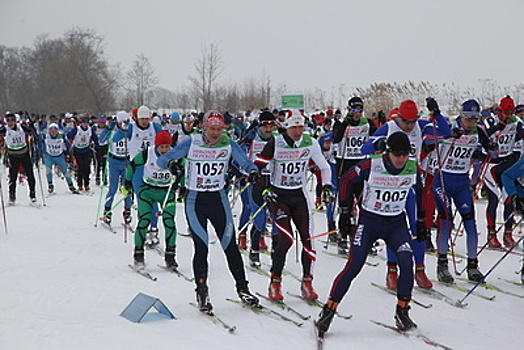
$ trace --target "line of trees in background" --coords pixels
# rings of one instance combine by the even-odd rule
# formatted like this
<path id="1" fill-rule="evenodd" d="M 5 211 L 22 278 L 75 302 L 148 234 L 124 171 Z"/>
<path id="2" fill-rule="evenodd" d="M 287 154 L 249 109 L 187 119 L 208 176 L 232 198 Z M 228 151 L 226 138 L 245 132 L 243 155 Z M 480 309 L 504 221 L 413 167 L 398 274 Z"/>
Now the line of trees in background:
<path id="1" fill-rule="evenodd" d="M 239 83 L 221 83 L 220 78 L 225 67 L 219 45 L 212 43 L 203 47 L 199 57 L 195 59 L 194 72 L 188 75 L 187 84 L 173 91 L 158 86 L 158 77 L 148 57 L 139 53 L 127 71 L 117 63 L 110 63 L 104 53 L 104 39 L 93 30 L 74 28 L 67 31 L 61 38 L 53 39 L 45 35 L 39 36 L 32 47 L 17 48 L 0 45 L 0 109 L 14 111 L 23 110 L 32 113 L 45 114 L 76 111 L 80 113 L 105 114 L 121 109 L 129 110 L 143 104 L 158 110 L 195 110 L 203 111 L 214 109 L 236 113 L 265 107 L 278 108 L 281 95 L 288 91 L 285 83 L 274 84 L 269 74 L 263 74 L 259 77 L 250 77 Z M 524 101 L 524 84 L 508 87 L 500 87 L 494 79 L 484 79 L 480 81 L 481 89 L 463 88 L 453 83 L 438 85 L 427 82 L 375 83 L 367 87 L 348 88 L 344 83 L 331 87 L 328 91 L 318 88 L 303 90 L 307 103 L 307 112 L 332 108 L 344 108 L 349 97 L 357 95 L 364 99 L 367 113 L 382 110 L 386 112 L 395 107 L 402 100 L 413 99 L 422 107 L 427 96 L 434 96 L 449 114 L 458 113 L 461 101 L 476 97 L 483 106 L 490 106 L 498 102 L 504 95 L 510 95 L 517 101 Z"/>

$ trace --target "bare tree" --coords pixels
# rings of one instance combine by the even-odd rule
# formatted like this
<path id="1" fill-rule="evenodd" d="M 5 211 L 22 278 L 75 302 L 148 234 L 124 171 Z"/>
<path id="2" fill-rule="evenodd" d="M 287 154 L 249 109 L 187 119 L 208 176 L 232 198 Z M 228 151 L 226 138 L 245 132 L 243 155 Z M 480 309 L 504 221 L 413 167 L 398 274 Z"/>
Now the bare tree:
<path id="1" fill-rule="evenodd" d="M 151 96 L 152 89 L 157 85 L 158 79 L 152 66 L 149 59 L 144 54 L 136 55 L 136 58 L 126 76 L 128 89 L 129 89 L 135 98 L 135 102 L 137 106 L 143 105 L 149 103 L 149 99 Z"/>
<path id="2" fill-rule="evenodd" d="M 215 102 L 213 98 L 216 81 L 222 72 L 223 70 L 223 66 L 221 52 L 219 47 L 216 43 L 212 43 L 208 46 L 202 48 L 201 56 L 197 60 L 194 66 L 196 74 L 188 77 L 198 95 L 198 99 L 203 110 L 206 111 L 212 109 Z"/>

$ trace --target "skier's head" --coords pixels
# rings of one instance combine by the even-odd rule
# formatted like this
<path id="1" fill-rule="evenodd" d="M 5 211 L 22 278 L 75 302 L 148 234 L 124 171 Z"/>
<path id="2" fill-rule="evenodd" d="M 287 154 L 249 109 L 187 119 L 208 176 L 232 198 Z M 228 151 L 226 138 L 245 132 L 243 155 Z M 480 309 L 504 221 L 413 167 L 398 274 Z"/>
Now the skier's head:
<path id="1" fill-rule="evenodd" d="M 271 137 L 273 130 L 274 126 L 276 126 L 275 120 L 276 120 L 274 114 L 268 111 L 264 111 L 259 115 L 258 122 L 259 122 L 258 129 L 262 137 L 267 138 Z"/>
<path id="2" fill-rule="evenodd" d="M 149 126 L 151 118 L 151 113 L 150 109 L 146 106 L 143 105 L 138 108 L 137 113 L 137 122 L 139 126 L 143 128 L 147 128 Z"/>
<path id="3" fill-rule="evenodd" d="M 356 121 L 357 121 L 363 116 L 363 112 L 364 106 L 363 101 L 360 97 L 356 96 L 352 97 L 348 100 L 348 116 L 352 118 Z"/>
<path id="4" fill-rule="evenodd" d="M 162 155 L 171 149 L 173 141 L 171 136 L 168 131 L 163 130 L 159 132 L 158 132 L 155 137 L 155 144 L 157 152 L 161 155 Z"/>
<path id="5" fill-rule="evenodd" d="M 49 134 L 54 137 L 59 134 L 59 128 L 58 124 L 54 123 L 50 123 L 52 124 L 49 124 L 48 129 Z"/>
<path id="6" fill-rule="evenodd" d="M 513 99 L 509 96 L 506 96 L 500 100 L 498 112 L 499 119 L 503 121 L 507 121 L 515 112 L 515 103 Z"/>
<path id="7" fill-rule="evenodd" d="M 398 131 L 392 134 L 387 138 L 386 147 L 386 152 L 388 157 L 392 164 L 395 168 L 399 169 L 403 168 L 407 161 L 409 157 L 410 153 L 412 149 L 411 144 L 409 138 L 406 133 Z"/>
<path id="8" fill-rule="evenodd" d="M 305 119 L 302 115 L 300 111 L 296 109 L 292 109 L 287 112 L 286 122 L 285 120 L 286 131 L 289 137 L 294 141 L 299 141 L 302 136 L 304 131 L 305 125 Z"/>
<path id="9" fill-rule="evenodd" d="M 211 145 L 215 145 L 220 139 L 226 127 L 225 121 L 223 116 L 217 110 L 213 110 L 206 113 L 203 118 L 203 136 L 206 142 Z"/>
<path id="10" fill-rule="evenodd" d="M 409 133 L 414 129 L 417 121 L 419 117 L 418 112 L 418 108 L 415 102 L 411 100 L 406 100 L 400 103 L 398 110 L 398 118 L 396 118 L 397 122 L 399 126 L 404 132 Z"/>
<path id="11" fill-rule="evenodd" d="M 123 130 L 127 130 L 129 123 L 130 118 L 129 114 L 125 111 L 119 111 L 116 116 L 116 120 L 119 127 Z"/>
<path id="12" fill-rule="evenodd" d="M 473 99 L 471 99 L 462 103 L 461 107 L 461 111 L 460 115 L 461 123 L 465 130 L 471 131 L 473 128 L 477 123 L 478 119 L 480 116 L 481 107 L 477 101 Z"/>

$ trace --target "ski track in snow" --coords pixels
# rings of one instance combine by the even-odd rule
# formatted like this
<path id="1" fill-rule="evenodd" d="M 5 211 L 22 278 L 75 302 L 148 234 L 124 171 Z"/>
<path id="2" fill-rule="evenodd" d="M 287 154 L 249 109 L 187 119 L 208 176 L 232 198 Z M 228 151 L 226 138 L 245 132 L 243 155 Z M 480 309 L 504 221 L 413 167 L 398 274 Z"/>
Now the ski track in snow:
<path id="1" fill-rule="evenodd" d="M 133 239 L 129 232 L 126 244 L 121 226 L 121 207 L 113 215 L 117 234 L 113 234 L 99 224 L 95 227 L 99 188 L 95 188 L 95 196 L 69 195 L 64 181 L 54 179 L 57 195 L 46 198 L 47 206 L 37 209 L 29 207 L 26 186 L 18 186 L 17 206 L 7 208 L 9 235 L 3 233 L 3 221 L 0 230 L 0 349 L 149 349 L 170 347 L 188 349 L 314 349 L 316 345 L 311 322 L 306 322 L 302 328 L 263 316 L 228 302 L 224 298 L 236 298 L 235 288 L 220 245 L 210 245 L 209 287 L 215 313 L 230 325 L 238 327 L 233 335 L 207 319 L 188 303 L 194 300 L 194 285 L 156 266 L 164 261 L 155 251 L 146 251 L 147 270 L 158 279 L 155 283 L 136 274 L 126 266 L 132 261 Z M 518 349 L 520 341 L 514 338 L 522 332 L 524 300 L 478 287 L 479 292 L 498 295 L 493 302 L 470 295 L 465 309 L 458 309 L 414 290 L 414 297 L 434 306 L 428 310 L 412 305 L 411 314 L 421 333 L 454 349 Z M 335 318 L 325 341 L 324 349 L 423 349 L 431 347 L 418 340 L 401 336 L 370 323 L 370 318 L 392 325 L 396 298 L 370 286 L 370 282 L 384 284 L 386 268 L 382 260 L 378 267 L 365 266 L 339 307 L 341 313 L 354 315 L 350 321 Z M 136 325 L 118 315 L 139 292 L 160 298 L 178 319 L 174 320 L 157 320 L 154 308 L 146 317 L 148 321 Z M 322 302 L 326 300 L 332 281 L 345 264 L 344 260 L 324 254 L 317 254 L 314 284 Z M 488 278 L 488 282 L 519 294 L 524 294 L 524 287 L 505 283 L 502 279 L 518 281 L 519 276 L 513 273 L 521 267 L 520 256 L 510 254 Z M 186 238 L 178 238 L 177 258 L 181 271 L 192 277 L 192 241 Z M 266 294 L 269 280 L 265 277 L 246 269 L 251 290 Z M 285 302 L 315 320 L 320 310 L 288 295 Z M 480 256 L 480 270 L 485 273 L 503 253 L 485 250 Z M 477 212 L 480 245 L 485 242 L 484 203 L 478 203 Z M 288 254 L 286 268 L 300 276 L 301 269 L 292 246 Z M 299 294 L 300 284 L 290 276 L 283 275 L 283 290 Z M 315 213 L 315 233 L 326 232 L 325 213 Z M 436 257 L 426 256 L 427 274 L 432 279 L 436 278 Z M 177 204 L 177 222 L 180 232 L 187 232 L 182 204 Z M 455 299 L 463 298 L 463 293 L 437 285 L 436 289 Z M 465 255 L 465 237 L 459 237 L 455 250 Z M 269 264 L 269 255 L 261 254 L 261 259 Z M 317 241 L 316 248 L 319 252 L 324 246 Z M 233 211 L 240 212 L 240 200 Z M 296 318 L 293 314 L 282 311 L 287 317 Z M 5 200 L 7 183 L 2 184 Z M 137 224 L 135 212 L 132 224 Z M 37 195 L 41 203 L 39 187 Z"/>

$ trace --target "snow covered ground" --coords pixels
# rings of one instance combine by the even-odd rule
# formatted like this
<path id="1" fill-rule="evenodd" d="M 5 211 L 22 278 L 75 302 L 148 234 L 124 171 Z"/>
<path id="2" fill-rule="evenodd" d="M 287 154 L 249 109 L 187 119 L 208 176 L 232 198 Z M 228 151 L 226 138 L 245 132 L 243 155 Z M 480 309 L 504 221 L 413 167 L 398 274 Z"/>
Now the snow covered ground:
<path id="1" fill-rule="evenodd" d="M 17 206 L 6 208 L 10 233 L 4 234 L 0 223 L 0 349 L 178 349 L 315 349 L 313 322 L 319 310 L 287 295 L 285 302 L 313 318 L 300 328 L 288 323 L 257 314 L 225 300 L 237 296 L 219 244 L 212 244 L 210 251 L 210 296 L 216 312 L 226 322 L 238 328 L 232 335 L 207 319 L 188 303 L 194 301 L 194 285 L 157 267 L 164 260 L 152 250 L 145 253 L 148 270 L 159 279 L 155 283 L 133 272 L 127 266 L 132 260 L 132 237 L 128 235 L 126 244 L 120 224 L 121 208 L 115 212 L 114 221 L 118 233 L 114 235 L 100 225 L 95 227 L 99 188 L 93 196 L 68 194 L 64 182 L 55 179 L 57 194 L 46 199 L 47 205 L 39 209 L 30 207 L 25 185 L 19 188 Z M 524 299 L 479 288 L 478 293 L 497 296 L 492 302 L 471 294 L 466 301 L 469 305 L 463 310 L 415 291 L 414 299 L 434 305 L 427 310 L 413 304 L 411 314 L 423 334 L 454 349 L 520 349 L 522 341 Z M 336 318 L 326 339 L 325 349 L 423 349 L 431 347 L 419 339 L 406 338 L 372 323 L 371 319 L 392 324 L 396 298 L 370 285 L 371 281 L 383 285 L 386 271 L 384 261 L 371 257 L 370 262 L 381 262 L 378 267 L 366 266 L 339 308 L 340 313 L 354 315 L 350 321 Z M 152 309 L 147 322 L 135 324 L 118 315 L 139 292 L 159 298 L 177 316 L 176 320 L 158 319 Z M 321 252 L 325 249 L 317 242 L 318 257 L 314 284 L 323 302 L 327 296 L 331 283 L 344 264 L 344 260 Z M 520 281 L 515 271 L 521 267 L 521 255 L 510 254 L 489 277 L 488 281 L 508 291 L 524 296 L 524 287 L 507 283 L 504 279 Z M 178 237 L 178 261 L 182 272 L 191 275 L 192 242 L 188 237 Z M 266 294 L 269 278 L 247 270 L 251 290 Z M 503 253 L 485 250 L 480 257 L 480 270 L 486 272 Z M 299 293 L 300 283 L 290 276 L 283 276 L 283 292 Z M 296 262 L 294 246 L 288 256 L 287 268 L 300 276 L 300 265 Z M 479 203 L 477 212 L 481 232 L 480 243 L 485 243 L 483 204 Z M 465 294 L 437 284 L 436 288 L 456 300 Z M 186 232 L 183 206 L 179 204 L 177 221 L 180 232 Z M 435 280 L 436 257 L 427 256 L 428 275 Z M 325 231 L 324 213 L 315 214 L 317 234 Z M 464 237 L 458 237 L 457 253 L 465 254 Z M 269 256 L 263 255 L 262 260 L 269 264 Z M 293 314 L 282 311 L 289 317 L 297 319 Z M 3 180 L 4 199 L 7 185 Z M 468 287 L 468 282 L 458 282 Z M 465 262 L 459 262 L 460 270 Z"/>

